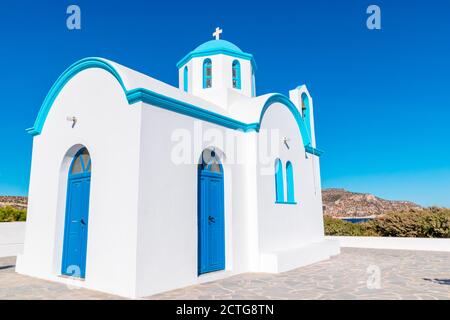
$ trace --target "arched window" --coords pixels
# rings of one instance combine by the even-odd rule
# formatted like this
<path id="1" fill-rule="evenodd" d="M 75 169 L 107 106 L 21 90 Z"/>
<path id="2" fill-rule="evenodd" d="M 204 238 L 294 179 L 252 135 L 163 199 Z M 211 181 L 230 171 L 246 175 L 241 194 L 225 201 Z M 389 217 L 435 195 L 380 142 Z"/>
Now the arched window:
<path id="1" fill-rule="evenodd" d="M 188 68 L 187 65 L 184 69 L 183 81 L 184 91 L 187 92 L 188 92 Z"/>
<path id="2" fill-rule="evenodd" d="M 212 63 L 210 59 L 208 58 L 209 59 L 205 59 L 203 63 L 203 88 L 211 88 L 212 86 Z"/>
<path id="3" fill-rule="evenodd" d="M 208 149 L 210 148 L 206 149 L 202 152 L 201 164 L 200 162 L 199 166 L 199 170 L 202 171 L 208 171 L 212 173 L 214 173 L 221 174 L 223 171 L 221 163 L 220 156 L 216 150 L 214 149 Z"/>
<path id="4" fill-rule="evenodd" d="M 252 97 L 256 96 L 255 83 L 255 75 L 254 70 L 252 67 L 252 71 L 251 86 L 252 84 L 251 91 Z"/>
<path id="5" fill-rule="evenodd" d="M 75 158 L 72 163 L 70 171 L 70 175 L 86 174 L 90 174 L 91 170 L 91 159 L 88 151 L 86 148 L 82 148 L 84 149 L 80 150 Z"/>
<path id="6" fill-rule="evenodd" d="M 287 191 L 287 202 L 290 203 L 295 203 L 294 184 L 294 180 L 292 163 L 289 160 L 286 164 L 286 171 Z"/>
<path id="7" fill-rule="evenodd" d="M 308 118 L 309 116 L 309 101 L 308 97 L 304 92 L 301 97 L 302 107 L 302 116 Z"/>
<path id="8" fill-rule="evenodd" d="M 283 172 L 283 168 L 282 163 L 280 159 L 276 159 L 275 162 L 275 177 L 276 197 L 276 202 L 279 203 L 283 203 L 284 201 L 284 193 Z"/>
<path id="9" fill-rule="evenodd" d="M 240 64 L 238 60 L 234 60 L 232 66 L 232 80 L 233 88 L 240 89 L 241 89 L 241 75 Z"/>

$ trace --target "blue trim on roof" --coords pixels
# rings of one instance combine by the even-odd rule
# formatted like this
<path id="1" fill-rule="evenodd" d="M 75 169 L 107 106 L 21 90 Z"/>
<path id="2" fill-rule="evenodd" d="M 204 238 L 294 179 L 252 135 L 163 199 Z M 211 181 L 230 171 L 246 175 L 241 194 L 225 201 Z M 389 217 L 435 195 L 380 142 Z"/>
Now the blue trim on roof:
<path id="1" fill-rule="evenodd" d="M 210 56 L 219 54 L 223 54 L 231 56 L 236 58 L 240 58 L 251 62 L 252 66 L 256 71 L 257 67 L 253 55 L 248 53 L 243 52 L 242 50 L 232 43 L 228 41 L 224 40 L 212 40 L 202 44 L 195 49 L 189 53 L 182 59 L 177 63 L 177 68 L 179 69 L 189 62 L 192 58 Z"/>
<path id="2" fill-rule="evenodd" d="M 196 118 L 202 120 L 220 125 L 230 129 L 246 131 L 256 131 L 258 127 L 258 124 L 247 124 L 214 112 L 209 111 L 183 101 L 178 100 L 155 92 L 144 88 L 138 88 L 128 91 L 127 95 L 128 101 L 131 104 L 142 102 L 158 107 Z"/>
<path id="3" fill-rule="evenodd" d="M 323 151 L 315 148 L 312 146 L 311 135 L 309 134 L 307 125 L 299 110 L 298 109 L 289 98 L 281 94 L 274 94 L 267 99 L 263 107 L 258 125 L 260 125 L 267 110 L 271 106 L 275 103 L 279 103 L 284 106 L 288 108 L 293 115 L 297 123 L 303 143 L 305 147 L 306 152 L 319 156 L 323 155 Z"/>
<path id="4" fill-rule="evenodd" d="M 43 103 L 39 112 L 33 128 L 27 129 L 27 132 L 32 135 L 36 135 L 40 134 L 48 113 L 56 98 L 67 82 L 80 72 L 86 69 L 93 68 L 100 68 L 105 70 L 114 76 L 121 86 L 125 93 L 127 91 L 125 86 L 121 77 L 114 67 L 102 59 L 94 57 L 89 58 L 85 58 L 74 63 L 67 69 L 64 72 L 56 81 L 47 95 Z"/>
<path id="5" fill-rule="evenodd" d="M 211 50 L 223 49 L 233 51 L 239 53 L 243 53 L 243 52 L 239 47 L 232 43 L 226 40 L 220 39 L 214 39 L 216 40 L 211 40 L 204 43 L 198 46 L 197 48 L 192 51 L 195 52 L 200 52 L 204 51 Z"/>
<path id="6" fill-rule="evenodd" d="M 58 95 L 71 78 L 82 71 L 91 68 L 99 68 L 111 73 L 119 83 L 123 90 L 129 104 L 133 104 L 141 102 L 172 111 L 209 122 L 234 130 L 240 130 L 245 132 L 254 131 L 259 131 L 261 122 L 267 109 L 273 104 L 278 102 L 286 106 L 293 114 L 299 126 L 301 135 L 304 143 L 306 152 L 319 156 L 322 155 L 323 151 L 313 148 L 306 132 L 306 126 L 298 110 L 295 106 L 286 96 L 279 94 L 275 94 L 268 98 L 262 110 L 259 123 L 244 123 L 229 117 L 207 110 L 183 101 L 172 98 L 144 88 L 127 89 L 120 75 L 114 67 L 106 61 L 99 58 L 85 58 L 71 65 L 57 80 L 50 90 L 43 103 L 33 127 L 26 130 L 30 135 L 35 136 L 40 135 L 49 112 Z"/>

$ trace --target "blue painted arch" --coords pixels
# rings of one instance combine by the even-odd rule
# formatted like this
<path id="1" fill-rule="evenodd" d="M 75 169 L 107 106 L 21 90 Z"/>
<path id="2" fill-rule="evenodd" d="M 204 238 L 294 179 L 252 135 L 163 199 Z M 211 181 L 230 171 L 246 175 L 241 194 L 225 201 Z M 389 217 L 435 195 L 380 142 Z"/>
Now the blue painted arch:
<path id="1" fill-rule="evenodd" d="M 90 57 L 77 61 L 64 71 L 52 86 L 43 103 L 38 114 L 37 118 L 33 127 L 26 131 L 33 136 L 41 134 L 45 121 L 52 106 L 57 97 L 67 83 L 77 74 L 84 70 L 92 68 L 100 68 L 110 73 L 118 81 L 125 93 L 128 92 L 121 77 L 115 68 L 104 60 L 100 58 Z"/>
<path id="2" fill-rule="evenodd" d="M 275 103 L 280 103 L 289 109 L 297 122 L 306 152 L 319 156 L 324 152 L 313 147 L 311 143 L 310 134 L 307 129 L 306 124 L 298 109 L 286 96 L 279 94 L 272 94 L 266 101 L 262 109 L 259 122 L 253 123 L 245 123 L 229 117 L 213 112 L 204 109 L 186 102 L 169 97 L 145 88 L 141 88 L 127 89 L 121 76 L 117 70 L 110 63 L 100 58 L 93 57 L 80 60 L 72 65 L 57 79 L 44 100 L 33 127 L 26 130 L 30 135 L 35 136 L 40 135 L 48 115 L 57 97 L 67 83 L 75 76 L 79 73 L 87 69 L 96 68 L 103 69 L 112 75 L 118 82 L 123 90 L 129 104 L 133 104 L 142 102 L 202 120 L 207 121 L 234 130 L 240 130 L 246 132 L 259 131 L 262 120 L 266 111 Z"/>
<path id="3" fill-rule="evenodd" d="M 259 130 L 263 119 L 265 114 L 270 107 L 276 103 L 278 103 L 284 106 L 291 112 L 295 119 L 298 126 L 303 143 L 307 152 L 318 156 L 322 155 L 323 151 L 317 149 L 312 146 L 311 135 L 309 128 L 305 120 L 300 112 L 297 107 L 293 104 L 291 100 L 285 96 L 280 94 L 272 94 L 266 101 L 262 109 L 261 114 L 259 121 L 257 130 Z"/>

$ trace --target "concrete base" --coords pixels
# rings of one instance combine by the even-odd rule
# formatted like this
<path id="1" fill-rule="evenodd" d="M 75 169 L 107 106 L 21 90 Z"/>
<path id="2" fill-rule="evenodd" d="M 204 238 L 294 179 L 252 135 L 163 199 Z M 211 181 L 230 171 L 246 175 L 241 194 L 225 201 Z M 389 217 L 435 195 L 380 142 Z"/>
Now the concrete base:
<path id="1" fill-rule="evenodd" d="M 260 260 L 260 272 L 277 273 L 284 272 L 321 261 L 329 259 L 332 256 L 340 254 L 340 246 L 338 241 L 332 240 L 325 240 L 321 242 L 313 243 L 308 245 L 287 250 L 272 252 L 262 253 Z"/>

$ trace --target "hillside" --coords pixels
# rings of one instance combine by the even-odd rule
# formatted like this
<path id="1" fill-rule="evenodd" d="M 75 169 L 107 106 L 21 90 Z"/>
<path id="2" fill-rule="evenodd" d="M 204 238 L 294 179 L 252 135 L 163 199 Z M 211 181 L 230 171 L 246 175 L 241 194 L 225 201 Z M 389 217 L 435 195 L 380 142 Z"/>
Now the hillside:
<path id="1" fill-rule="evenodd" d="M 0 196 L 0 208 L 9 206 L 18 209 L 26 209 L 27 207 L 27 197 L 13 196 Z"/>
<path id="2" fill-rule="evenodd" d="M 322 192 L 324 215 L 335 217 L 369 217 L 381 215 L 393 211 L 402 211 L 412 209 L 421 209 L 422 207 L 414 203 L 406 201 L 395 201 L 382 199 L 370 194 L 350 192 L 343 189 L 324 189 Z"/>
<path id="3" fill-rule="evenodd" d="M 394 201 L 382 199 L 371 194 L 350 192 L 343 189 L 325 189 L 322 191 L 324 215 L 335 217 L 362 217 L 377 216 L 388 212 L 397 211 L 402 211 L 412 209 L 419 209 L 422 207 L 412 202 L 404 201 Z M 11 196 L 0 196 L 0 208 L 3 207 L 10 206 L 19 209 L 27 209 L 27 197 Z"/>

